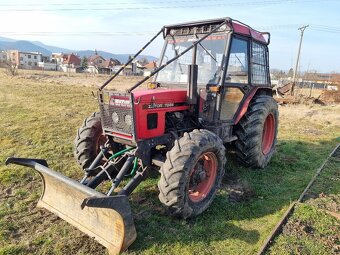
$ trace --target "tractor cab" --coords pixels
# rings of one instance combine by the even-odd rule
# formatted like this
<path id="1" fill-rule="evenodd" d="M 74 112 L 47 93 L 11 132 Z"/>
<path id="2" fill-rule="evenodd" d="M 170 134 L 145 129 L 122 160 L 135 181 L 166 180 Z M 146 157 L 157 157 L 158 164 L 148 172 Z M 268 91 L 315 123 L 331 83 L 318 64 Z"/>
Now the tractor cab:
<path id="1" fill-rule="evenodd" d="M 238 21 L 228 19 L 209 20 L 166 26 L 165 41 L 160 60 L 160 66 L 164 65 L 171 59 L 176 59 L 154 75 L 154 81 L 158 87 L 173 88 L 179 87 L 191 91 L 187 86 L 191 86 L 193 82 L 197 82 L 198 98 L 193 100 L 189 98 L 189 102 L 199 104 L 199 116 L 206 122 L 215 123 L 221 121 L 235 124 L 242 116 L 242 101 L 246 100 L 250 94 L 255 92 L 258 88 L 265 89 L 269 95 L 271 88 L 270 82 L 268 56 L 268 46 L 271 34 L 264 32 L 259 32 Z M 196 65 L 196 73 L 190 72 L 190 66 Z M 220 24 L 224 24 L 216 29 Z M 187 49 L 188 51 L 181 56 Z"/>

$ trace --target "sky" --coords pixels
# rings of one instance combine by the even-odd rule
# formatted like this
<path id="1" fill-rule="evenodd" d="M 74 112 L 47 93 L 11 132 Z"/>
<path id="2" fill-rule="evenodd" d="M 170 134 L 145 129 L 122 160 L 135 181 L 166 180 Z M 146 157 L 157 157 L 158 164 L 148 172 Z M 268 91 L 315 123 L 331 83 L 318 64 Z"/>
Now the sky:
<path id="1" fill-rule="evenodd" d="M 295 66 L 300 37 L 299 27 L 309 25 L 304 34 L 299 67 L 300 71 L 340 72 L 340 0 L 327 1 L 301 0 L 185 0 L 110 0 L 76 0 L 72 1 L 60 0 L 32 0 L 28 1 L 18 0 L 0 0 L 0 36 L 24 40 L 39 41 L 47 44 L 75 50 L 95 49 L 117 53 L 135 53 L 164 25 L 189 21 L 225 17 L 230 17 L 241 21 L 260 31 L 267 31 L 271 33 L 270 54 L 270 66 L 277 69 L 288 70 Z M 158 57 L 163 44 L 163 38 L 159 37 L 145 53 Z"/>

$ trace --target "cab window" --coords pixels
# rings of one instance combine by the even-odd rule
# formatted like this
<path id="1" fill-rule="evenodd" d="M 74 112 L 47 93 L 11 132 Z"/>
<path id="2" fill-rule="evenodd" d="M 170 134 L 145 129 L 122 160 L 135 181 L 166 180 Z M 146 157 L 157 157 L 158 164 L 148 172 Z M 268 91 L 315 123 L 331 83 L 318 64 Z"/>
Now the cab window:
<path id="1" fill-rule="evenodd" d="M 226 77 L 225 78 L 225 83 L 239 83 L 244 84 L 248 83 L 248 41 L 237 38 L 233 38 L 231 44 L 231 45 L 228 64 Z"/>
<path id="2" fill-rule="evenodd" d="M 267 55 L 267 51 L 265 46 L 255 42 L 253 42 L 252 45 L 252 79 L 251 79 L 253 84 L 265 85 L 268 84 L 268 80 Z"/>

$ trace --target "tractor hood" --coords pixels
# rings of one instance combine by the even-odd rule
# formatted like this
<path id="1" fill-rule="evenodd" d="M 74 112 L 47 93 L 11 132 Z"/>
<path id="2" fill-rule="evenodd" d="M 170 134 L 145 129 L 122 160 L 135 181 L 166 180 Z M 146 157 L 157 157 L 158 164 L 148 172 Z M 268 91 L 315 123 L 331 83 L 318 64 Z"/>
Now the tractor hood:
<path id="1" fill-rule="evenodd" d="M 183 111 L 189 109 L 189 106 L 187 102 L 187 91 L 184 89 L 169 89 L 159 88 L 157 89 L 141 90 L 133 92 L 133 104 L 134 112 L 136 141 L 146 139 L 148 139 L 163 135 L 165 132 L 165 124 L 166 122 L 165 117 L 167 113 L 172 112 Z"/>
<path id="2" fill-rule="evenodd" d="M 171 89 L 160 88 L 156 89 L 140 90 L 133 92 L 134 102 L 137 103 L 144 103 L 153 104 L 148 106 L 155 108 L 163 108 L 175 106 L 174 104 L 181 103 L 186 103 L 187 99 L 187 91 L 184 89 Z M 166 105 L 168 104 L 173 104 L 171 105 Z"/>

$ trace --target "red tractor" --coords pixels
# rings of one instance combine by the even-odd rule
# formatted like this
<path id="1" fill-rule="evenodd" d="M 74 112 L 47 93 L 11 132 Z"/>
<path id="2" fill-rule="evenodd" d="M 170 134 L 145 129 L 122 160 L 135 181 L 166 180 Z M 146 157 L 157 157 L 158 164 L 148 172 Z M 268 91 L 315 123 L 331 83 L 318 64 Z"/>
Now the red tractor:
<path id="1" fill-rule="evenodd" d="M 100 111 L 87 118 L 79 129 L 75 141 L 75 157 L 86 173 L 80 184 L 47 168 L 47 161 L 30 159 L 10 158 L 6 163 L 15 163 L 32 167 L 39 171 L 44 180 L 45 188 L 39 203 L 88 234 L 94 237 L 114 254 L 126 248 L 137 238 L 127 197 L 148 175 L 149 171 L 155 169 L 160 171 L 161 175 L 158 185 L 160 202 L 176 217 L 185 218 L 193 217 L 203 212 L 212 202 L 221 183 L 225 170 L 225 146 L 233 145 L 239 162 L 246 166 L 254 168 L 264 168 L 272 157 L 276 141 L 278 122 L 278 107 L 272 96 L 269 71 L 268 55 L 269 33 L 259 32 L 240 22 L 229 18 L 222 18 L 165 26 L 131 59 L 98 90 L 98 98 Z M 157 68 L 125 93 L 120 93 L 103 89 L 161 33 L 165 42 Z M 105 195 L 95 190 L 101 184 L 110 181 L 111 187 Z M 148 89 L 137 89 L 141 84 L 146 82 Z M 118 187 L 124 178 L 128 181 L 124 187 Z"/>

